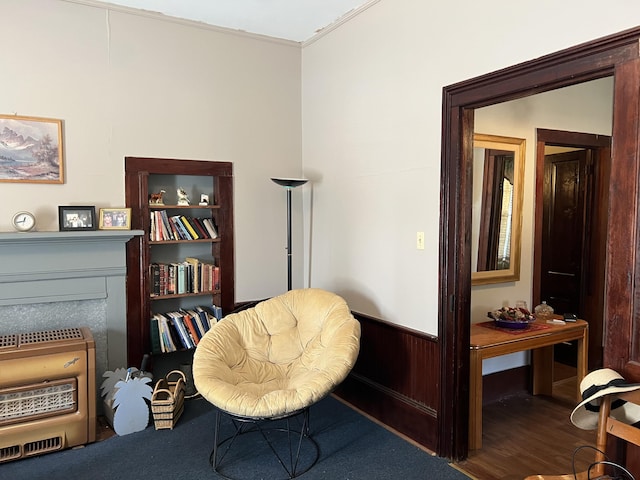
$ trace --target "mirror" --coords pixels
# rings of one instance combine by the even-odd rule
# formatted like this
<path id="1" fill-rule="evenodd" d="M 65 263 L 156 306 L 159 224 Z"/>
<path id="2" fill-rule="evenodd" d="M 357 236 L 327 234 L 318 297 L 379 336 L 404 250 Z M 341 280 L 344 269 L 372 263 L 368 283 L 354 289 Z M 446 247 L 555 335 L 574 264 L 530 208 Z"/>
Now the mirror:
<path id="1" fill-rule="evenodd" d="M 472 236 L 472 285 L 478 285 L 508 282 L 519 280 L 520 268 L 521 233 L 525 143 L 524 139 L 474 133 L 473 178 Z"/>

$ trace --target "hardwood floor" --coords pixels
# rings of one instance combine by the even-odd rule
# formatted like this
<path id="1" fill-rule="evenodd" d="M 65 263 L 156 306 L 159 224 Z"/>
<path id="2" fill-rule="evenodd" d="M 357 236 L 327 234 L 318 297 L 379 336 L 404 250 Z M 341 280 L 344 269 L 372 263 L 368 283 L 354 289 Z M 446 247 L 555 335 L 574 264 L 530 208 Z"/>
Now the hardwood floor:
<path id="1" fill-rule="evenodd" d="M 467 460 L 457 463 L 456 467 L 477 480 L 523 480 L 527 475 L 542 474 L 565 474 L 572 473 L 572 456 L 577 447 L 588 445 L 595 446 L 596 432 L 580 430 L 571 423 L 570 415 L 576 404 L 575 398 L 576 384 L 575 370 L 556 363 L 553 397 L 536 396 L 521 394 L 508 397 L 483 407 L 483 449 L 471 451 Z M 576 456 L 576 471 L 585 470 L 594 458 L 593 449 L 588 448 L 580 450 Z"/>

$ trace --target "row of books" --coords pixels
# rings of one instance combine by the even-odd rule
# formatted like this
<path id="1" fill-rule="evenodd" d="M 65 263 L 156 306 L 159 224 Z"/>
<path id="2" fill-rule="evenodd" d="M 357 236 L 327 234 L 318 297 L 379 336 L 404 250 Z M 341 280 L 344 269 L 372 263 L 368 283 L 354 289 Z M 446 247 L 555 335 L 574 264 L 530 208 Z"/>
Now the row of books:
<path id="1" fill-rule="evenodd" d="M 210 218 L 199 218 L 182 215 L 168 215 L 166 210 L 154 210 L 150 212 L 151 225 L 150 230 L 150 241 L 157 241 L 187 240 L 210 239 L 215 239 L 219 236 L 214 221 Z"/>
<path id="2" fill-rule="evenodd" d="M 198 306 L 191 309 L 181 309 L 177 311 L 162 313 L 157 313 L 152 316 L 150 328 L 151 336 L 151 346 L 153 354 L 166 353 L 186 349 L 192 349 L 196 347 L 202 337 L 216 322 L 222 318 L 222 311 L 220 307 L 213 305 L 209 307 Z"/>
<path id="3" fill-rule="evenodd" d="M 202 261 L 194 257 L 186 257 L 184 261 L 171 263 L 152 263 L 150 266 L 150 293 L 152 297 L 179 294 L 213 292 L 220 289 L 220 268 L 209 261 Z"/>

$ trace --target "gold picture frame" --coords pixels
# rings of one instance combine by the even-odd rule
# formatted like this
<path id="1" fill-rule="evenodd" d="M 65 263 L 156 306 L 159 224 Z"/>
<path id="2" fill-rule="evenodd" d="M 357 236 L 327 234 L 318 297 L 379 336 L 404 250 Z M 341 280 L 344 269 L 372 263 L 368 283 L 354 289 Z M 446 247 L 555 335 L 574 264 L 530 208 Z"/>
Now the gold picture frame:
<path id="1" fill-rule="evenodd" d="M 47 118 L 0 114 L 0 182 L 59 184 L 64 183 L 64 173 L 62 127 L 62 120 Z"/>
<path id="2" fill-rule="evenodd" d="M 99 211 L 99 230 L 129 230 L 131 227 L 131 208 L 101 208 Z"/>

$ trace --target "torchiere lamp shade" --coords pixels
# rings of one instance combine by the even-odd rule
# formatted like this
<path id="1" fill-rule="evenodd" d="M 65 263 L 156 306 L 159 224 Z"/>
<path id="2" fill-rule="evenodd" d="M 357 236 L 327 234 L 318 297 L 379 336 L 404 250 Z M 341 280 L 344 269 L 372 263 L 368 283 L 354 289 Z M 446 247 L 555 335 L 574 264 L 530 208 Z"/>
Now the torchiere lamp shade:
<path id="1" fill-rule="evenodd" d="M 282 178 L 273 178 L 272 176 L 271 180 L 277 184 L 283 186 L 283 187 L 294 188 L 298 186 L 302 185 L 308 182 L 308 179 Z"/>

